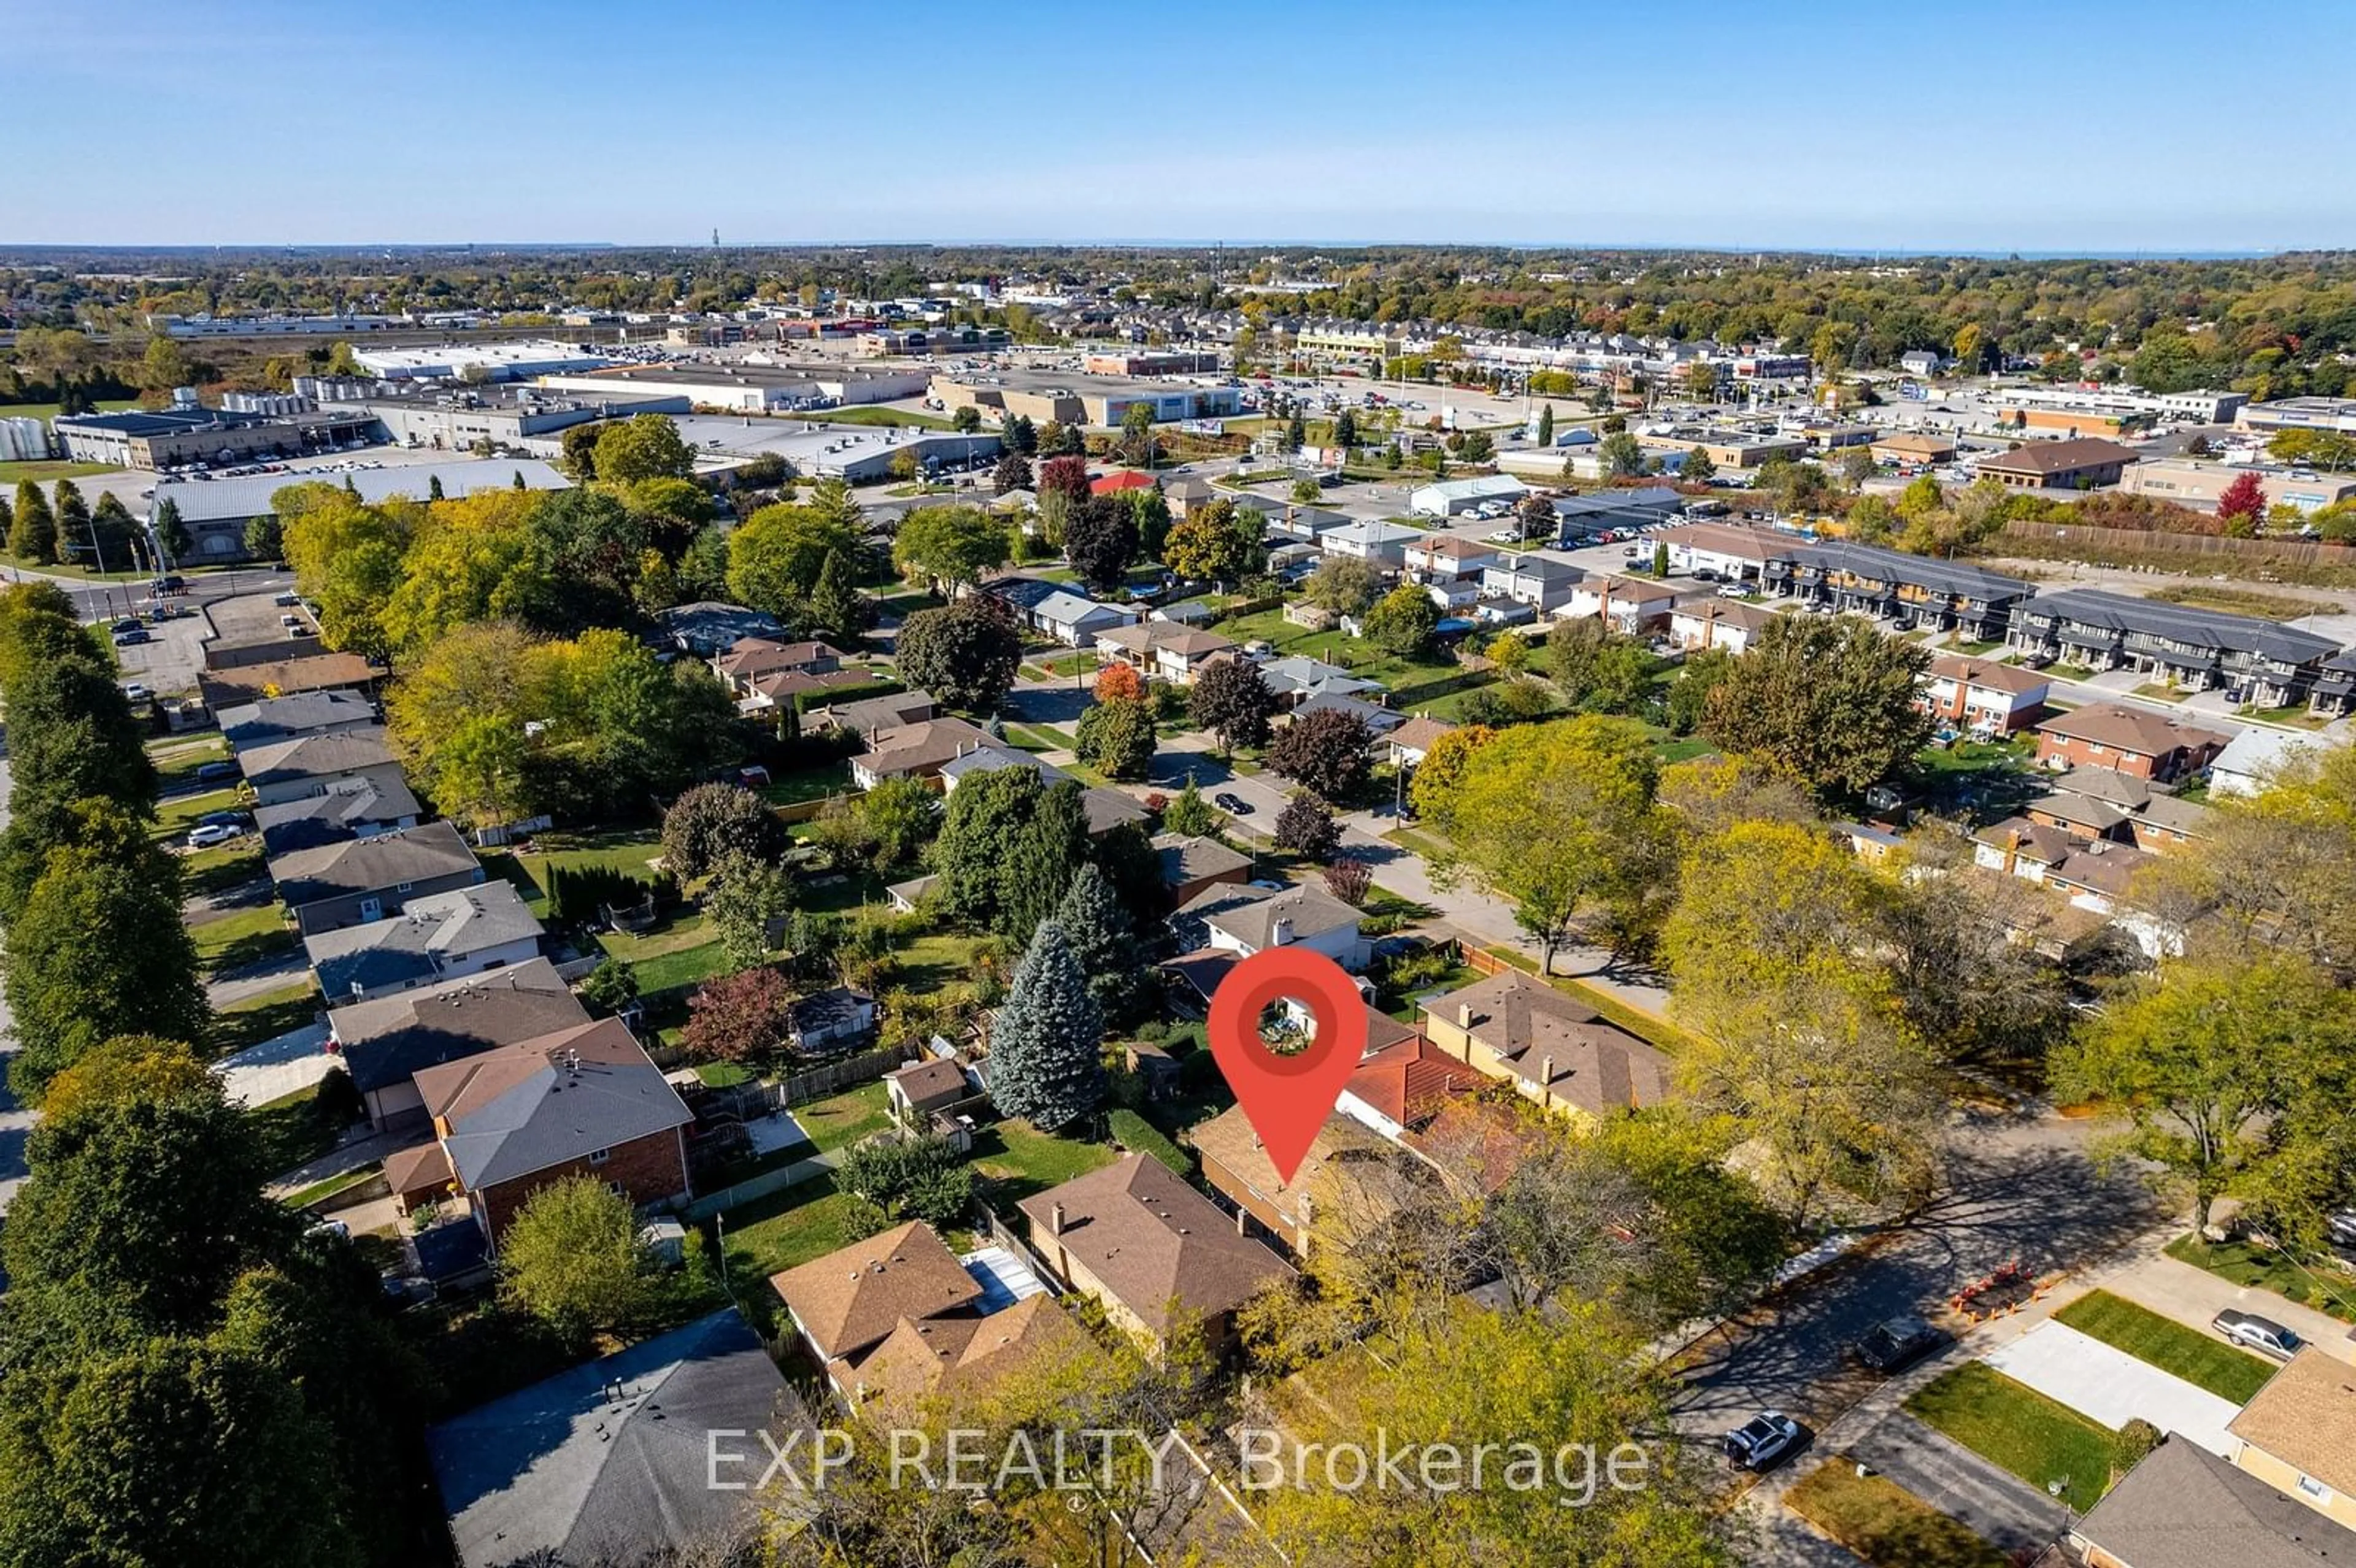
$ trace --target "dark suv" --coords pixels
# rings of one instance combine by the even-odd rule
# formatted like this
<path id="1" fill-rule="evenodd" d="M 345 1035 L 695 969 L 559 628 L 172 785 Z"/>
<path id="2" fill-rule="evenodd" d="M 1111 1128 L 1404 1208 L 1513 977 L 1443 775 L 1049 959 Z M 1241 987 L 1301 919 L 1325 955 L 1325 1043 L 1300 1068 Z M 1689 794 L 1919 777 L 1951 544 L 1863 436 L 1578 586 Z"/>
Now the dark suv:
<path id="1" fill-rule="evenodd" d="M 1884 1375 L 1893 1373 L 1916 1361 L 1945 1342 L 1947 1337 L 1939 1329 L 1919 1317 L 1905 1315 L 1885 1321 L 1868 1331 L 1852 1350 L 1858 1363 Z"/>

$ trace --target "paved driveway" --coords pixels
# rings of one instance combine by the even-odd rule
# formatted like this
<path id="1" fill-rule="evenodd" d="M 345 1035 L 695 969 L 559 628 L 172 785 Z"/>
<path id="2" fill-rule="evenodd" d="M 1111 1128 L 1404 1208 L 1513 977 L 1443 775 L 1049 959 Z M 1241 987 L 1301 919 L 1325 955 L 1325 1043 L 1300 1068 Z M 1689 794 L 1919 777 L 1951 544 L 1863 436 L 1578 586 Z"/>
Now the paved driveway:
<path id="1" fill-rule="evenodd" d="M 1902 1412 L 1892 1412 L 1847 1445 L 1849 1453 L 1922 1500 L 1955 1518 L 2004 1552 L 2051 1544 L 2069 1521 L 2066 1507 Z"/>
<path id="2" fill-rule="evenodd" d="M 2179 1433 L 2222 1457 L 2231 1456 L 2226 1426 L 2240 1406 L 2061 1322 L 2049 1319 L 1984 1357 L 1988 1366 L 2115 1431 L 2137 1417 L 2166 1432 Z"/>

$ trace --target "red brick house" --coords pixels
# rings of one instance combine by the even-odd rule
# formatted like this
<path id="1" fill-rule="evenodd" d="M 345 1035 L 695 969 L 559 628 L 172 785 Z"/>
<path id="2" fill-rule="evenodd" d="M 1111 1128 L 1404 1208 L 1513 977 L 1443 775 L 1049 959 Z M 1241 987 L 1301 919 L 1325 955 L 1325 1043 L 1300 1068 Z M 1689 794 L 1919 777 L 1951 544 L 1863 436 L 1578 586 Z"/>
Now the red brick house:
<path id="1" fill-rule="evenodd" d="M 2137 778 L 2169 784 L 2205 769 L 2231 738 L 2182 721 L 2172 716 L 2115 703 L 2100 703 L 2047 719 L 2037 725 L 2039 765 L 2056 770 L 2076 767 L 2107 768 Z"/>
<path id="2" fill-rule="evenodd" d="M 623 1023 L 608 1018 L 420 1071 L 414 1079 L 434 1126 L 435 1141 L 387 1158 L 385 1175 L 402 1203 L 449 1197 L 463 1198 L 494 1248 L 514 1214 L 535 1190 L 574 1174 L 596 1177 L 640 1207 L 683 1198 L 691 1193 L 684 1132 L 693 1116 Z"/>
<path id="3" fill-rule="evenodd" d="M 1921 682 L 1917 703 L 1935 718 L 1962 729 L 1983 728 L 2008 736 L 2034 723 L 2042 711 L 2050 688 L 2048 678 L 2029 668 L 1944 654 L 1934 658 Z"/>

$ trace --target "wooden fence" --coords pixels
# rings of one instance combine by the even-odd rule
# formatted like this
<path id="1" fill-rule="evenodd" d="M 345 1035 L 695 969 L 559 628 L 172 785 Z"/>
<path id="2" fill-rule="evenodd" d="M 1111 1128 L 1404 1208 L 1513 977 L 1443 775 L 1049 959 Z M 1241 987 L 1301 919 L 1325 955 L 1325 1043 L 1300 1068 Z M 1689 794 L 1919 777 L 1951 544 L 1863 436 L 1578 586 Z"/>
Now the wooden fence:
<path id="1" fill-rule="evenodd" d="M 881 1048 L 822 1064 L 787 1077 L 775 1086 L 776 1107 L 785 1109 L 845 1088 L 877 1081 L 899 1068 L 919 1060 L 920 1053 L 911 1045 Z"/>
<path id="2" fill-rule="evenodd" d="M 2006 540 L 2067 547 L 2071 558 L 2089 560 L 2159 554 L 2278 564 L 2297 567 L 2356 567 L 2356 546 L 2298 539 L 2239 538 L 2016 520 L 2006 523 L 2001 532 Z"/>
<path id="3" fill-rule="evenodd" d="M 1025 1239 L 1016 1233 L 991 1207 L 981 1203 L 988 1236 L 993 1243 L 1003 1247 L 1030 1267 L 1053 1296 L 1064 1296 L 1066 1287 L 1055 1272 Z"/>

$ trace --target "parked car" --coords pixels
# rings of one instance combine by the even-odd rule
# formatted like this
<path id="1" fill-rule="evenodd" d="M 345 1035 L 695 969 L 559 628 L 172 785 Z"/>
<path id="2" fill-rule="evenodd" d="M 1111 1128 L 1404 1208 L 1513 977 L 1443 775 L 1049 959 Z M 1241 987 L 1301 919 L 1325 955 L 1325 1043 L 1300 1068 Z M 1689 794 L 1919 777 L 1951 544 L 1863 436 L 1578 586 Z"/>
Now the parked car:
<path id="1" fill-rule="evenodd" d="M 300 603 L 299 595 L 293 591 L 277 593 L 274 598 L 274 603 L 281 607 L 290 607 Z"/>
<path id="2" fill-rule="evenodd" d="M 129 630 L 117 630 L 112 635 L 112 644 L 118 647 L 148 644 L 154 641 L 153 635 L 146 629 L 134 624 Z"/>
<path id="3" fill-rule="evenodd" d="M 142 623 L 136 616 L 119 618 L 112 624 L 110 629 L 112 633 L 118 634 L 141 629 Z"/>
<path id="4" fill-rule="evenodd" d="M 198 826 L 226 826 L 238 832 L 250 830 L 252 821 L 246 812 L 231 810 L 208 813 L 197 819 Z"/>
<path id="5" fill-rule="evenodd" d="M 1697 568 L 1689 574 L 1694 581 L 1703 582 L 1718 582 L 1720 579 L 1720 574 L 1713 569 L 1704 568 Z"/>
<path id="6" fill-rule="evenodd" d="M 2344 1211 L 2329 1215 L 2326 1221 L 2327 1229 L 2333 1243 L 2340 1247 L 2356 1248 L 2356 1211 Z"/>
<path id="7" fill-rule="evenodd" d="M 1905 1315 L 1887 1320 L 1869 1330 L 1852 1349 L 1856 1360 L 1869 1370 L 1885 1374 L 1894 1373 L 1922 1358 L 1944 1342 L 1947 1337 L 1939 1329 L 1918 1316 Z"/>
<path id="8" fill-rule="evenodd" d="M 153 697 L 153 692 L 141 682 L 127 682 L 122 688 L 126 700 L 134 704 L 142 703 L 151 700 Z"/>
<path id="9" fill-rule="evenodd" d="M 1750 600 L 1757 597 L 1757 591 L 1747 584 L 1734 583 L 1720 587 L 1718 596 L 1731 600 Z"/>
<path id="10" fill-rule="evenodd" d="M 1762 1473 L 1793 1452 L 1802 1441 L 1803 1430 L 1797 1422 L 1781 1412 L 1763 1412 L 1725 1435 L 1723 1445 L 1727 1458 L 1738 1467 Z"/>
<path id="11" fill-rule="evenodd" d="M 2219 1312 L 2211 1326 L 2230 1341 L 2275 1359 L 2287 1360 L 2297 1351 L 2302 1342 L 2296 1332 L 2282 1324 L 2255 1314 L 2230 1308 Z"/>
<path id="12" fill-rule="evenodd" d="M 191 850 L 200 850 L 230 841 L 241 836 L 240 829 L 224 824 L 209 823 L 198 826 L 187 834 L 187 846 Z"/>
<path id="13" fill-rule="evenodd" d="M 1248 816 L 1252 814 L 1252 806 L 1237 795 L 1230 792 L 1221 792 L 1214 795 L 1214 805 L 1219 809 L 1235 816 Z"/>
<path id="14" fill-rule="evenodd" d="M 201 782 L 209 782 L 231 779 L 241 776 L 241 771 L 236 763 L 225 760 L 202 763 L 196 771 L 195 777 Z"/>

